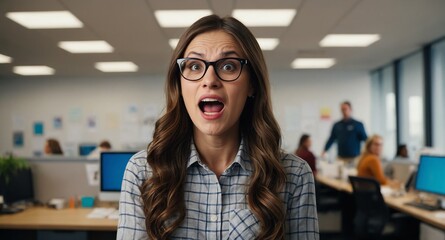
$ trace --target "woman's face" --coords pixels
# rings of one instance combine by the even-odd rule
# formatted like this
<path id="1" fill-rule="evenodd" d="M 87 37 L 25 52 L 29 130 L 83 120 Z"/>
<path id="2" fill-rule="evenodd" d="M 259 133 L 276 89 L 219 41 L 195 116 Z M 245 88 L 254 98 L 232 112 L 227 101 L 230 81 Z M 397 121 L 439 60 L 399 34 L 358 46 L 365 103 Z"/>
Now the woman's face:
<path id="1" fill-rule="evenodd" d="M 187 111 L 194 124 L 195 130 L 195 135 L 199 134 L 215 136 L 222 136 L 238 132 L 239 123 L 239 119 L 244 107 L 247 97 L 253 95 L 253 89 L 251 86 L 247 66 L 243 67 L 241 74 L 237 80 L 230 82 L 226 82 L 219 79 L 215 72 L 215 68 L 210 65 L 205 74 L 200 80 L 194 81 L 190 81 L 181 76 L 181 82 L 182 96 L 184 100 Z M 211 62 L 224 58 L 239 58 L 246 59 L 239 45 L 232 36 L 220 30 L 200 34 L 193 39 L 188 46 L 184 54 L 183 58 L 197 58 Z"/>
<path id="2" fill-rule="evenodd" d="M 376 155 L 380 155 L 382 153 L 383 145 L 383 140 L 380 138 L 375 138 L 372 142 L 370 146 L 370 152 Z"/>
<path id="3" fill-rule="evenodd" d="M 44 153 L 47 154 L 51 154 L 51 152 L 52 152 L 48 142 L 46 142 L 44 148 Z"/>
<path id="4" fill-rule="evenodd" d="M 305 146 L 308 150 L 310 148 L 312 143 L 311 138 L 307 138 L 304 142 L 303 146 L 304 144 L 304 148 Z"/>

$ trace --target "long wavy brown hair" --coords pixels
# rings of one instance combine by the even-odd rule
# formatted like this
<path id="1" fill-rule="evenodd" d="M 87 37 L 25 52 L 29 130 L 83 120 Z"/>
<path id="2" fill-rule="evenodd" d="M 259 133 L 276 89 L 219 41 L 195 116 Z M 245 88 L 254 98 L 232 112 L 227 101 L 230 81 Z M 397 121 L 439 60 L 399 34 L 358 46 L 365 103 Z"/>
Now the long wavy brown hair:
<path id="1" fill-rule="evenodd" d="M 249 62 L 247 68 L 250 72 L 250 80 L 254 90 L 255 96 L 247 100 L 239 121 L 240 127 L 240 133 L 244 138 L 249 156 L 252 162 L 253 172 L 246 190 L 249 208 L 259 220 L 261 229 L 257 239 L 284 239 L 285 210 L 278 193 L 283 189 L 286 180 L 284 171 L 280 161 L 281 149 L 281 136 L 279 127 L 273 115 L 270 97 L 269 79 L 265 62 L 262 52 L 253 34 L 240 22 L 234 18 L 228 17 L 221 18 L 215 15 L 210 15 L 199 20 L 186 30 L 180 39 L 171 59 L 166 82 L 166 97 L 167 102 L 165 114 L 156 122 L 153 140 L 148 147 L 147 161 L 152 170 L 152 175 L 141 187 L 141 196 L 144 204 L 145 222 L 148 235 L 151 239 L 168 239 L 177 227 L 181 224 L 185 217 L 184 184 L 186 176 L 186 165 L 191 152 L 190 147 L 193 136 L 193 124 L 188 114 L 181 96 L 180 73 L 175 59 L 183 57 L 185 51 L 190 42 L 198 35 L 210 31 L 221 30 L 231 35 L 237 41 Z"/>

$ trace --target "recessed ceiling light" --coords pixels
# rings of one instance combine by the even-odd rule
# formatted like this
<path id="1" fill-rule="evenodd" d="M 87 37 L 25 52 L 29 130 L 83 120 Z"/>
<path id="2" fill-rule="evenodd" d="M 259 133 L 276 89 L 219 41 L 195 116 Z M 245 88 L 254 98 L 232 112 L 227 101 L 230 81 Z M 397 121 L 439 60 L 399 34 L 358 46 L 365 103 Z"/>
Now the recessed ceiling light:
<path id="1" fill-rule="evenodd" d="M 188 27 L 194 23 L 194 22 L 203 17 L 212 14 L 211 10 L 201 9 L 203 10 L 159 10 L 155 11 L 155 16 L 160 26 L 166 28 L 184 27 Z"/>
<path id="2" fill-rule="evenodd" d="M 295 16 L 297 12 L 296 9 L 236 9 L 232 11 L 232 16 L 236 18 L 242 22 L 247 26 L 252 27 L 278 27 L 289 26 Z"/>
<path id="3" fill-rule="evenodd" d="M 179 41 L 180 40 L 176 38 L 174 39 L 169 39 L 169 44 L 172 49 L 175 49 Z"/>
<path id="4" fill-rule="evenodd" d="M 0 63 L 11 63 L 12 59 L 11 57 L 1 54 L 0 55 Z"/>
<path id="5" fill-rule="evenodd" d="M 69 28 L 79 28 L 83 27 L 82 22 L 74 16 L 71 12 L 67 11 L 40 11 L 38 12 L 10 12 L 6 14 L 8 18 L 29 29 L 46 29 Z"/>
<path id="6" fill-rule="evenodd" d="M 380 40 L 380 35 L 376 34 L 330 34 L 326 36 L 320 41 L 320 46 L 325 47 L 366 47 L 370 45 L 379 40 Z"/>
<path id="7" fill-rule="evenodd" d="M 13 72 L 17 74 L 26 76 L 33 75 L 52 75 L 56 72 L 55 71 L 53 68 L 46 66 L 16 66 L 13 68 Z"/>
<path id="8" fill-rule="evenodd" d="M 331 67 L 336 63 L 335 59 L 331 58 L 297 58 L 291 63 L 291 67 L 295 69 L 310 69 L 329 68 Z"/>
<path id="9" fill-rule="evenodd" d="M 58 46 L 63 49 L 69 52 L 74 53 L 109 53 L 114 51 L 113 47 L 106 42 L 104 41 L 63 41 L 58 43 Z"/>
<path id="10" fill-rule="evenodd" d="M 279 39 L 277 38 L 257 38 L 257 40 L 262 50 L 274 50 L 277 46 L 279 43 Z"/>
<path id="11" fill-rule="evenodd" d="M 135 72 L 138 70 L 138 66 L 132 62 L 124 61 L 120 62 L 99 62 L 95 63 L 95 68 L 103 72 Z"/>

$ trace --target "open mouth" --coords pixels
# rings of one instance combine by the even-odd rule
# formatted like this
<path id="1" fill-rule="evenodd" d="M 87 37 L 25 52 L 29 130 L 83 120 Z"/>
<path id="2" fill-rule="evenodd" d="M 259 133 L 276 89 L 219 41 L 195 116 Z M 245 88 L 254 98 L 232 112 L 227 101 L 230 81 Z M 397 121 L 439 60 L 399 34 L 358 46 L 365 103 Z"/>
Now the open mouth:
<path id="1" fill-rule="evenodd" d="M 205 114 L 210 114 L 208 115 L 220 113 L 224 107 L 224 103 L 223 103 L 217 99 L 211 98 L 203 98 L 199 103 L 199 107 L 201 111 Z"/>

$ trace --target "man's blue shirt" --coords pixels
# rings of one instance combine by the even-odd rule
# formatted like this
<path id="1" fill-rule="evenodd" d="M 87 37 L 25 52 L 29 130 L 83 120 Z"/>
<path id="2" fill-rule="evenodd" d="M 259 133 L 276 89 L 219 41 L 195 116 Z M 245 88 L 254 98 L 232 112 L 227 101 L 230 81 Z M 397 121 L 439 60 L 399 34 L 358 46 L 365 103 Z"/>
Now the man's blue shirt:
<path id="1" fill-rule="evenodd" d="M 359 156 L 360 152 L 361 141 L 366 141 L 367 137 L 363 124 L 360 122 L 351 118 L 346 120 L 341 120 L 335 123 L 332 129 L 331 134 L 325 146 L 325 151 L 327 151 L 336 140 L 338 149 L 338 156 L 340 157 L 349 158 Z"/>

